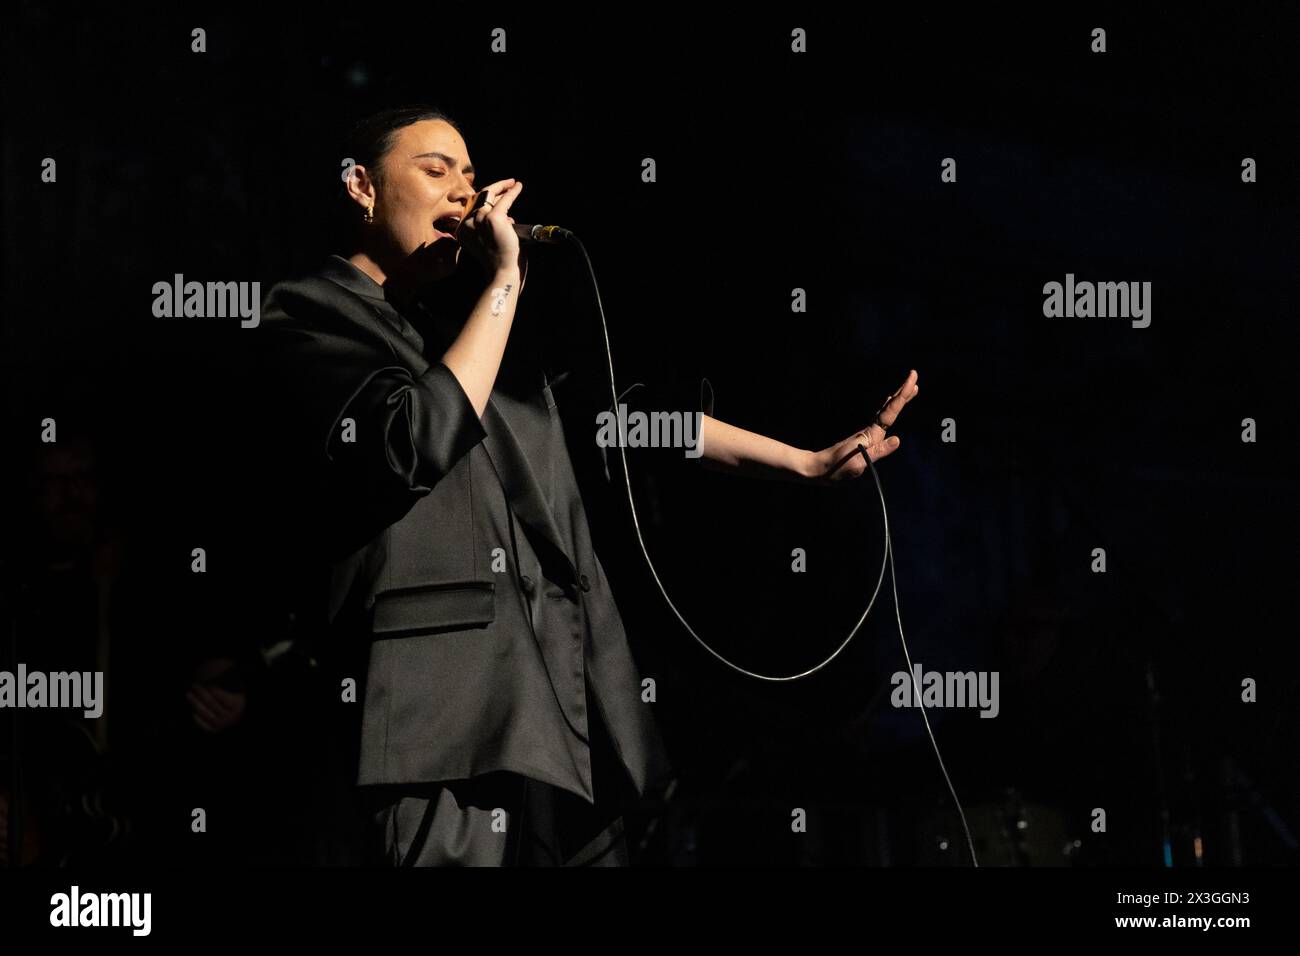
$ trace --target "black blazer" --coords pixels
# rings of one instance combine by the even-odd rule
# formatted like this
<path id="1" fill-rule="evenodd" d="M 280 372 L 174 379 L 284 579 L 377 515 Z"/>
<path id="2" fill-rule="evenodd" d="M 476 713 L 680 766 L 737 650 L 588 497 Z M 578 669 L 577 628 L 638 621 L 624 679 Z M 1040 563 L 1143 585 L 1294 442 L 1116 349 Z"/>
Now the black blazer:
<path id="1" fill-rule="evenodd" d="M 358 784 L 436 783 L 505 769 L 553 784 L 593 801 L 585 680 L 590 680 L 613 743 L 639 794 L 671 772 L 603 568 L 596 556 L 551 391 L 540 378 L 533 392 L 518 397 L 495 389 L 480 422 L 457 379 L 444 364 L 424 358 L 424 339 L 375 282 L 342 257 L 332 256 L 312 275 L 275 285 L 267 294 L 259 327 L 241 331 L 261 356 L 279 433 L 298 445 L 299 485 L 314 545 L 329 566 L 328 620 L 344 640 L 367 647 Z"/>

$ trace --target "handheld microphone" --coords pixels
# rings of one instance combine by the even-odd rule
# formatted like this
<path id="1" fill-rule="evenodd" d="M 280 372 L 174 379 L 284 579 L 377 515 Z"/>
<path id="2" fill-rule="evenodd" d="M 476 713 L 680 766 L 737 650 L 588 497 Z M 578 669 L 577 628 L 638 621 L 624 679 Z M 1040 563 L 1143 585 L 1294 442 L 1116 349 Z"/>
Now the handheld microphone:
<path id="1" fill-rule="evenodd" d="M 573 238 L 573 233 L 569 230 L 553 225 L 537 225 L 514 223 L 514 229 L 522 242 L 547 243 L 556 243 Z"/>

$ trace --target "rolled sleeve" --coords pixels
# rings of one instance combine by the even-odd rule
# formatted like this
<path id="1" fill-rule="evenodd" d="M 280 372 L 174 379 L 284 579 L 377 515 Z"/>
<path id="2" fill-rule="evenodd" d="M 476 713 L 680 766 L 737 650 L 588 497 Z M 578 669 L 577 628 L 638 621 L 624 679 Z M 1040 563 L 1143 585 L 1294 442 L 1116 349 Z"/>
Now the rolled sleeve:
<path id="1" fill-rule="evenodd" d="M 427 480 L 429 487 L 448 472 L 466 454 L 486 437 L 486 432 L 463 387 L 449 368 L 441 362 L 433 363 L 420 377 L 411 403 L 410 427 L 412 474 L 422 486 Z M 389 443 L 390 451 L 397 447 L 397 443 Z"/>
<path id="2" fill-rule="evenodd" d="M 339 425 L 333 428 L 327 451 L 331 461 L 357 476 L 374 492 L 390 489 L 418 495 L 427 494 L 487 433 L 462 387 L 449 368 L 438 361 L 416 376 L 403 367 L 387 367 L 376 371 L 362 385 L 339 415 Z M 353 422 L 352 441 L 345 440 L 347 419 Z"/>

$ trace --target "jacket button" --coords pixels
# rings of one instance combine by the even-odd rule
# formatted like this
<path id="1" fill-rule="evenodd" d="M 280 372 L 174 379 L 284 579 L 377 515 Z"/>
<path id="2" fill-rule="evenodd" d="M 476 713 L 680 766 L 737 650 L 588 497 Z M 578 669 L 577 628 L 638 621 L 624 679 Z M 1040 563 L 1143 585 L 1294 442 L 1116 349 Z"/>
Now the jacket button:
<path id="1" fill-rule="evenodd" d="M 534 590 L 534 584 L 531 578 L 526 575 L 521 575 L 520 580 L 521 586 L 525 593 L 532 595 Z"/>
<path id="2" fill-rule="evenodd" d="M 591 585 L 587 575 L 584 573 L 579 576 L 579 582 L 581 587 L 584 592 L 589 592 L 591 589 Z"/>

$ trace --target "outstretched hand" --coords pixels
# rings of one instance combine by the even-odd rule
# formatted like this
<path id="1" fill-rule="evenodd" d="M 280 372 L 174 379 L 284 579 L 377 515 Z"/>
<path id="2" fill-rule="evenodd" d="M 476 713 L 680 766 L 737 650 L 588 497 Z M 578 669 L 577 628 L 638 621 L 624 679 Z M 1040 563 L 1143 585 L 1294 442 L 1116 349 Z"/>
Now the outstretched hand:
<path id="1" fill-rule="evenodd" d="M 886 436 L 887 429 L 893 426 L 905 405 L 919 392 L 917 370 L 911 370 L 904 382 L 892 395 L 888 396 L 872 423 L 845 439 L 813 455 L 812 481 L 822 484 L 858 478 L 867 470 L 867 461 L 863 460 L 864 453 L 874 463 L 894 452 L 901 444 L 898 436 Z"/>

